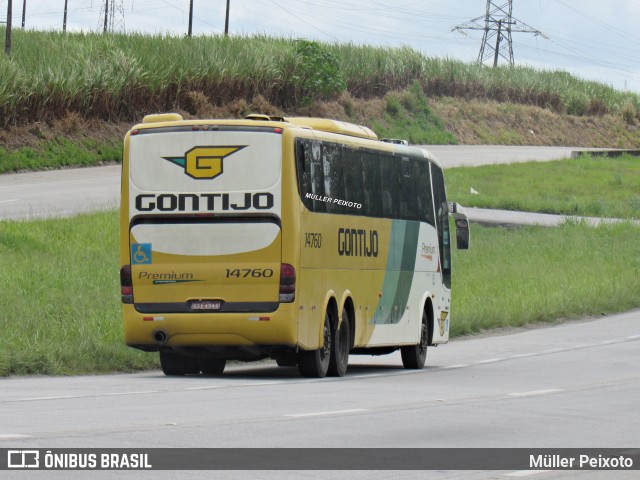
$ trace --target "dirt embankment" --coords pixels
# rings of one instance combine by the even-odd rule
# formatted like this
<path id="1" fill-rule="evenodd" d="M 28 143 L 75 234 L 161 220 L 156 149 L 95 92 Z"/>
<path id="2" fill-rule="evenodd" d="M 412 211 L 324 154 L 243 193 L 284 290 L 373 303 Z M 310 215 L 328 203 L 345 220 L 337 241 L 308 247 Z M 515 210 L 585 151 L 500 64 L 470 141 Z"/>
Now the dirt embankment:
<path id="1" fill-rule="evenodd" d="M 627 123 L 622 117 L 610 115 L 580 117 L 556 113 L 539 107 L 483 100 L 468 100 L 446 97 L 429 100 L 429 104 L 448 130 L 455 134 L 460 144 L 489 144 L 567 146 L 619 148 L 640 148 L 640 126 L 637 122 Z M 190 111 L 179 111 L 186 118 L 240 118 L 251 112 L 278 115 L 296 115 L 319 116 L 370 125 L 373 119 L 384 122 L 385 103 L 383 99 L 358 100 L 347 96 L 331 102 L 321 102 L 290 112 L 285 112 L 273 106 L 259 96 L 250 102 L 240 100 L 221 107 L 215 107 L 205 102 L 194 102 Z M 100 143 L 119 143 L 127 129 L 134 123 L 141 121 L 144 113 L 130 122 L 111 123 L 95 119 L 87 119 L 72 113 L 61 119 L 48 123 L 34 123 L 29 125 L 0 130 L 0 145 L 11 150 L 22 147 L 37 147 L 44 140 L 62 136 L 73 141 L 94 140 Z"/>

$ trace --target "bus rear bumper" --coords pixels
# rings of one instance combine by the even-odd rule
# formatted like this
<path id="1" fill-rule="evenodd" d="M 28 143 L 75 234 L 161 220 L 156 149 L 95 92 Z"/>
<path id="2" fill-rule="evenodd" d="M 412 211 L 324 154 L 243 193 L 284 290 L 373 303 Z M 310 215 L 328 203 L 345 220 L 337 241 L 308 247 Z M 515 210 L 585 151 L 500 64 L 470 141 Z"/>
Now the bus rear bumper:
<path id="1" fill-rule="evenodd" d="M 275 312 L 236 313 L 142 314 L 136 311 L 133 305 L 123 305 L 123 314 L 125 338 L 126 345 L 148 351 L 179 349 L 190 347 L 198 347 L 212 350 L 217 347 L 235 347 L 272 346 L 295 347 L 297 343 L 297 323 L 295 319 L 293 304 L 281 304 Z"/>

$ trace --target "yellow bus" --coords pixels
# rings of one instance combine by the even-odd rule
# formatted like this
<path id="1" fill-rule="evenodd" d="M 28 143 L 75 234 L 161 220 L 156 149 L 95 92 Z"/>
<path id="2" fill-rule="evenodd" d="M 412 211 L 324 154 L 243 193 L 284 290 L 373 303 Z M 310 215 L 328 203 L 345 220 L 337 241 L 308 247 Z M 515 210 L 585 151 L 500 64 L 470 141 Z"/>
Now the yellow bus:
<path id="1" fill-rule="evenodd" d="M 442 167 L 426 151 L 395 140 L 380 140 L 370 129 L 339 121 L 304 117 L 288 118 L 252 115 L 242 120 L 183 120 L 179 114 L 148 115 L 141 124 L 134 126 L 125 136 L 121 188 L 120 249 L 122 308 L 126 345 L 145 351 L 158 352 L 165 375 L 221 374 L 228 360 L 251 361 L 271 357 L 281 366 L 296 366 L 305 377 L 344 376 L 350 354 L 385 354 L 399 349 L 405 368 L 423 368 L 428 347 L 449 341 L 451 292 L 450 215 L 454 218 L 459 248 L 469 248 L 468 222 L 459 205 L 447 202 Z"/>

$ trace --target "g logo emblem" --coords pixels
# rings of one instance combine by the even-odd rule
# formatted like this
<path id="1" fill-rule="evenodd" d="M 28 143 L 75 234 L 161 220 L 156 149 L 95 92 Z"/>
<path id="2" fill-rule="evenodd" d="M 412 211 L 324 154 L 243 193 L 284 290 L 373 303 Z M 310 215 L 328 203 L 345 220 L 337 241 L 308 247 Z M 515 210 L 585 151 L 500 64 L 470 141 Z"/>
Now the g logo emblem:
<path id="1" fill-rule="evenodd" d="M 186 152 L 184 157 L 162 157 L 165 159 L 184 168 L 185 174 L 195 179 L 211 179 L 215 178 L 223 173 L 223 159 L 246 147 L 244 146 L 208 146 L 206 147 L 195 147 Z"/>

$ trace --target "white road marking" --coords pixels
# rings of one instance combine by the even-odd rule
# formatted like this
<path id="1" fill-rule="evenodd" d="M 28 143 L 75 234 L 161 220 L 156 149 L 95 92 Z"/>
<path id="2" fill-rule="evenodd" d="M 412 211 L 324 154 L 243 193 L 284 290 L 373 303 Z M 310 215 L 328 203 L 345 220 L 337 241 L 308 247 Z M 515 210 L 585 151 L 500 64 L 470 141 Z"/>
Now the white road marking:
<path id="1" fill-rule="evenodd" d="M 0 200 L 0 203 L 4 203 L 15 202 L 19 201 L 21 199 L 11 199 L 9 200 Z"/>
<path id="2" fill-rule="evenodd" d="M 562 389 L 553 388 L 551 389 L 546 389 L 533 391 L 512 393 L 506 394 L 509 396 L 521 397 L 528 396 L 534 396 L 560 392 L 564 390 Z"/>
<path id="3" fill-rule="evenodd" d="M 477 360 L 476 364 L 484 364 L 497 362 L 503 360 L 502 358 L 492 358 L 494 359 L 490 359 L 478 361 Z"/>
<path id="4" fill-rule="evenodd" d="M 32 438 L 30 435 L 16 434 L 0 434 L 0 440 L 16 440 L 23 439 Z"/>
<path id="5" fill-rule="evenodd" d="M 34 397 L 24 398 L 19 401 L 31 401 L 50 400 L 69 399 L 82 398 L 84 398 L 80 396 L 50 396 L 46 397 Z"/>
<path id="6" fill-rule="evenodd" d="M 133 395 L 144 394 L 148 394 L 161 393 L 158 391 L 133 391 L 131 392 L 120 392 L 108 393 L 93 395 L 96 396 L 122 396 Z"/>
<path id="7" fill-rule="evenodd" d="M 130 392 L 114 392 L 98 394 L 90 395 L 83 395 L 57 396 L 35 397 L 23 398 L 16 401 L 38 401 L 57 400 L 74 399 L 95 398 L 102 397 L 123 396 L 134 395 L 162 393 L 159 391 L 132 391 Z"/>
<path id="8" fill-rule="evenodd" d="M 238 385 L 240 387 L 264 386 L 283 385 L 287 383 L 288 382 L 278 381 L 273 381 L 269 382 L 264 382 L 250 383 Z"/>
<path id="9" fill-rule="evenodd" d="M 454 365 L 442 367 L 442 369 L 449 369 L 464 368 L 469 366 L 466 364 L 457 364 L 459 365 Z"/>
<path id="10" fill-rule="evenodd" d="M 206 390 L 224 388 L 227 386 L 223 385 L 208 385 L 210 386 L 196 387 L 192 387 L 184 389 L 187 391 L 195 391 Z"/>
<path id="11" fill-rule="evenodd" d="M 307 417 L 321 416 L 332 415 L 337 415 L 354 413 L 358 413 L 370 411 L 370 409 L 350 409 L 352 410 L 329 411 L 298 414 L 293 414 L 283 415 L 286 417 L 296 418 Z"/>
<path id="12" fill-rule="evenodd" d="M 523 358 L 530 357 L 538 355 L 537 353 L 527 353 L 525 354 L 517 354 L 510 357 L 512 359 L 518 359 Z"/>
<path id="13" fill-rule="evenodd" d="M 630 336 L 626 337 L 627 339 L 632 340 L 640 339 L 640 335 L 632 335 L 634 336 Z"/>
<path id="14" fill-rule="evenodd" d="M 383 377 L 387 377 L 393 375 L 400 375 L 415 374 L 420 372 L 420 370 L 399 370 L 386 373 L 366 373 L 349 375 L 348 379 L 363 379 Z"/>

